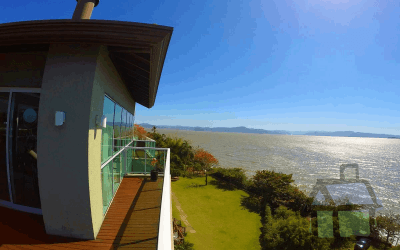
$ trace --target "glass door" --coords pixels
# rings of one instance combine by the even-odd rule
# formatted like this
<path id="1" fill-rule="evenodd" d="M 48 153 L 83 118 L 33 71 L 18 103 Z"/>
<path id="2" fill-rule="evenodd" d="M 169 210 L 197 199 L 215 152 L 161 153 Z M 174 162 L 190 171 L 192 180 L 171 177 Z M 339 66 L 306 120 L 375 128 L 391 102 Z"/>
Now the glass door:
<path id="1" fill-rule="evenodd" d="M 11 156 L 10 158 L 10 171 L 12 188 L 13 202 L 17 204 L 32 207 L 39 208 L 41 207 L 40 202 L 37 171 L 37 135 L 38 113 L 40 93 L 12 93 L 10 120 L 11 121 L 9 135 L 10 136 L 8 149 Z"/>
<path id="2" fill-rule="evenodd" d="M 37 135 L 38 113 L 40 93 L 25 93 L 21 92 L 3 93 L 0 94 L 0 177 L 0 199 L 24 206 L 36 208 L 41 208 L 38 183 L 37 168 Z M 8 191 L 11 186 L 11 192 Z"/>
<path id="3" fill-rule="evenodd" d="M 0 92 L 0 200 L 10 201 L 9 188 L 7 159 L 6 156 L 6 150 L 7 146 L 6 142 L 7 136 L 7 122 L 8 112 L 9 100 L 10 92 Z"/>

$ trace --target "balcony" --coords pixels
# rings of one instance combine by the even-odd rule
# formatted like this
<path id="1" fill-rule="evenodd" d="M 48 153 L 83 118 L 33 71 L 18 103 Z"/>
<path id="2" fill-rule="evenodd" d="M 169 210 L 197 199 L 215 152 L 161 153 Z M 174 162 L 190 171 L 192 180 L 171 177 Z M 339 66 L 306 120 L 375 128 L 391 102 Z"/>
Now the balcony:
<path id="1" fill-rule="evenodd" d="M 132 147 L 132 142 L 124 146 L 120 146 L 120 150 L 103 165 L 113 162 L 118 164 L 111 164 L 112 168 L 111 175 L 113 194 L 104 213 L 104 219 L 96 240 L 80 240 L 50 235 L 46 234 L 42 216 L 25 213 L 6 208 L 0 207 L 0 212 L 3 216 L 0 220 L 0 249 L 127 249 L 173 249 L 171 197 L 170 154 L 170 150 L 165 148 L 154 148 L 152 143 L 146 141 L 144 147 Z M 150 180 L 150 171 L 154 168 L 151 164 L 153 158 L 158 158 L 158 164 L 162 169 L 156 181 Z M 140 166 L 143 161 L 144 156 L 144 167 Z M 138 154 L 139 150 L 143 152 Z"/>

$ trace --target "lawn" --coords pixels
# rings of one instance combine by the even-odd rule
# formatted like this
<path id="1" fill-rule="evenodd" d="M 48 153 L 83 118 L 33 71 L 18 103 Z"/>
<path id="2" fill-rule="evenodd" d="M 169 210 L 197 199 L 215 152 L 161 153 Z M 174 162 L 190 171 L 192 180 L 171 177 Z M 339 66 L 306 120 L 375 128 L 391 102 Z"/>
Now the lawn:
<path id="1" fill-rule="evenodd" d="M 195 250 L 210 250 L 214 249 L 223 250 L 245 249 L 250 250 L 254 249 L 261 250 L 259 240 L 261 223 L 259 215 L 250 212 L 240 205 L 241 196 L 248 196 L 244 191 L 238 190 L 229 190 L 218 188 L 213 177 L 208 177 L 208 185 L 205 187 L 205 177 L 200 177 L 191 179 L 180 177 L 180 181 L 172 182 L 172 191 L 177 197 L 181 206 L 182 210 L 186 213 L 188 221 L 196 232 L 192 233 L 188 232 L 186 240 L 194 244 Z M 179 213 L 173 200 L 173 216 L 179 220 L 181 219 Z"/>

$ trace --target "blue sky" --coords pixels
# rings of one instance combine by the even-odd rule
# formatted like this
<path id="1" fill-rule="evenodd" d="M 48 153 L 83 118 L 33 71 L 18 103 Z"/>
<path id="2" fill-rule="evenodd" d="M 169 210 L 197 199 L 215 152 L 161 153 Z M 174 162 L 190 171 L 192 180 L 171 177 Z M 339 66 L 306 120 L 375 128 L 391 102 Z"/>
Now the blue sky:
<path id="1" fill-rule="evenodd" d="M 151 110 L 137 104 L 135 123 L 150 123 L 156 125 L 173 125 L 219 127 L 245 126 L 250 128 L 279 129 L 298 131 L 314 130 L 333 131 L 351 130 L 361 132 L 382 133 L 400 135 L 400 51 L 399 46 L 400 24 L 400 1 L 342 0 L 219 1 L 215 0 L 195 1 L 191 0 L 179 1 L 118 1 L 102 0 L 93 12 L 92 19 L 120 20 L 172 26 L 174 30 L 161 78 L 155 105 Z M 23 0 L 19 1 L 2 1 L 0 11 L 0 23 L 29 20 L 52 19 L 71 19 L 77 1 Z"/>

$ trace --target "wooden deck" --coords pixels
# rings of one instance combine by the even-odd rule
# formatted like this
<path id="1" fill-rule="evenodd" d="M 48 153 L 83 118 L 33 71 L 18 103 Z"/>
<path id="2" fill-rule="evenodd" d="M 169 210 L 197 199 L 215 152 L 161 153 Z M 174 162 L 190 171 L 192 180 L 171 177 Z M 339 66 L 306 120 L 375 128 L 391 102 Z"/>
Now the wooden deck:
<path id="1" fill-rule="evenodd" d="M 102 225 L 96 240 L 80 240 L 56 236 L 46 235 L 42 216 L 21 212 L 6 208 L 0 206 L 0 250 L 7 249 L 63 249 L 61 250 L 71 249 L 157 249 L 158 230 L 163 179 L 159 177 L 157 182 L 152 182 L 148 177 L 140 178 L 125 177 L 120 186 Z"/>

